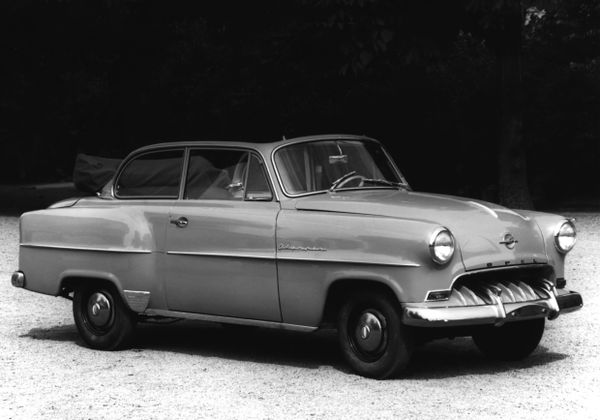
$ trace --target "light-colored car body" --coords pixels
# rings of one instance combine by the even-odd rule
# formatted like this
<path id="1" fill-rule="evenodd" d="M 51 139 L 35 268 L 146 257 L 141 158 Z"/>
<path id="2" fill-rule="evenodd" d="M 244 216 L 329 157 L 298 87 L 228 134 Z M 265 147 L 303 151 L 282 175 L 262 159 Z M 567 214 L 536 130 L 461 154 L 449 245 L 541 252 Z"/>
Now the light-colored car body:
<path id="1" fill-rule="evenodd" d="M 58 296 L 67 296 L 79 283 L 99 279 L 112 283 L 130 309 L 141 315 L 200 319 L 308 331 L 316 330 L 329 320 L 328 305 L 334 305 L 335 293 L 358 284 L 386 289 L 397 299 L 404 324 L 417 327 L 441 327 L 489 324 L 539 317 L 554 318 L 560 313 L 580 308 L 581 296 L 563 289 L 565 255 L 555 245 L 558 226 L 565 222 L 565 217 L 528 211 L 514 211 L 494 204 L 456 197 L 414 192 L 409 187 L 395 188 L 383 185 L 370 188 L 348 188 L 293 195 L 286 191 L 274 157 L 278 150 L 294 144 L 341 139 L 348 141 L 375 142 L 369 138 L 354 136 L 314 136 L 268 143 L 216 142 L 184 142 L 157 144 L 137 150 L 125 159 L 120 170 L 139 155 L 156 150 L 182 150 L 187 160 L 191 149 L 247 150 L 259 159 L 272 192 L 271 200 L 183 199 L 183 186 L 175 198 L 119 198 L 114 186 L 120 171 L 97 197 L 66 200 L 45 209 L 21 215 L 19 269 L 23 278 L 14 280 L 28 290 Z M 431 237 L 441 228 L 449 229 L 455 240 L 455 253 L 449 262 L 441 265 L 431 260 Z M 471 284 L 478 281 L 487 285 L 481 292 Z"/>

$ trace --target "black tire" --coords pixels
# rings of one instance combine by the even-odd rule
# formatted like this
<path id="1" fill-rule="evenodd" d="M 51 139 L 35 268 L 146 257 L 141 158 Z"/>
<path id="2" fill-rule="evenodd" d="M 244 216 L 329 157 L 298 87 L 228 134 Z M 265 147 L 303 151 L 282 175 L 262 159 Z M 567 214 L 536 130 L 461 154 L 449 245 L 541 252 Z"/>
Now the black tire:
<path id="1" fill-rule="evenodd" d="M 474 342 L 482 353 L 491 358 L 499 360 L 513 361 L 522 359 L 530 355 L 537 347 L 543 335 L 545 323 L 545 318 L 536 319 L 509 323 L 499 327 L 489 326 L 482 329 L 473 335 Z"/>
<path id="2" fill-rule="evenodd" d="M 343 356 L 355 372 L 366 377 L 378 379 L 385 379 L 400 372 L 408 365 L 412 353 L 413 343 L 411 332 L 401 323 L 400 306 L 396 300 L 383 293 L 367 291 L 349 295 L 340 309 L 338 320 L 338 336 Z"/>
<path id="3" fill-rule="evenodd" d="M 80 335 L 89 347 L 102 350 L 116 350 L 126 347 L 134 332 L 137 316 L 124 303 L 115 288 L 111 285 L 100 283 L 92 283 L 79 286 L 75 290 L 73 302 L 73 311 L 74 319 Z"/>

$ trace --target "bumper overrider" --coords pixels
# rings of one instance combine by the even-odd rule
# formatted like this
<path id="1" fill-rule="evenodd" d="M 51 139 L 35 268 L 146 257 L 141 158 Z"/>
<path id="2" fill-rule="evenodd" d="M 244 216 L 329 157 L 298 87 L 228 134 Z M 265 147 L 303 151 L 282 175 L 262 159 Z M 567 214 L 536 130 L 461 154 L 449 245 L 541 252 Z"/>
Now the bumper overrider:
<path id="1" fill-rule="evenodd" d="M 19 288 L 24 288 L 25 286 L 25 276 L 23 272 L 21 271 L 16 271 L 12 274 L 11 278 L 11 282 L 12 286 Z"/>
<path id="2" fill-rule="evenodd" d="M 447 327 L 492 324 L 498 326 L 508 322 L 537 318 L 546 318 L 553 320 L 561 314 L 575 311 L 583 307 L 582 296 L 578 292 L 557 289 L 551 281 L 544 279 L 540 279 L 535 281 L 505 280 L 481 283 L 461 284 L 454 287 L 445 302 L 408 303 L 403 305 L 403 324 L 419 327 Z"/>

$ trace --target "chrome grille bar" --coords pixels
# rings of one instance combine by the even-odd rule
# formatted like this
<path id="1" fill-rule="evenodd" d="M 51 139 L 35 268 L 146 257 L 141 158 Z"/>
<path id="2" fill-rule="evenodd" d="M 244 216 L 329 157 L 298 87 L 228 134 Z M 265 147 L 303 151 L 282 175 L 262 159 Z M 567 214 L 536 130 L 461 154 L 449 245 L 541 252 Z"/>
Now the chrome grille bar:
<path id="1" fill-rule="evenodd" d="M 551 299 L 555 296 L 554 285 L 549 280 L 543 279 L 532 281 L 528 284 L 521 280 L 513 281 L 504 279 L 502 280 L 490 280 L 483 282 L 467 282 L 455 285 L 447 301 L 448 306 L 465 306 L 488 305 L 496 304 L 497 298 L 504 304 L 509 303 L 533 302 L 534 301 Z"/>

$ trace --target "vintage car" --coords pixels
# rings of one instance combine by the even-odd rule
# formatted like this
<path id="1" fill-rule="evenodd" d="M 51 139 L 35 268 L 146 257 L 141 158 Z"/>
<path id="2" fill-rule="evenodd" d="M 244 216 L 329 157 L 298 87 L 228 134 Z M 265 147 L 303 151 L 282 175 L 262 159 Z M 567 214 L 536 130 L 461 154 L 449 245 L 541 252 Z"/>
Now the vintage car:
<path id="1" fill-rule="evenodd" d="M 386 378 L 405 369 L 415 345 L 437 337 L 471 336 L 480 351 L 494 358 L 514 360 L 528 356 L 539 344 L 546 321 L 582 307 L 582 295 L 565 289 L 564 261 L 577 240 L 573 221 L 552 214 L 515 210 L 476 200 L 413 191 L 380 142 L 363 136 L 323 135 L 265 143 L 223 142 L 178 142 L 153 145 L 134 151 L 122 162 L 111 181 L 94 197 L 64 200 L 46 209 L 21 215 L 19 268 L 12 276 L 13 286 L 73 300 L 73 317 L 83 340 L 92 348 L 111 350 L 126 346 L 137 322 L 159 317 L 191 319 L 310 332 L 322 328 L 337 327 L 342 354 L 354 371 L 367 377 Z"/>

